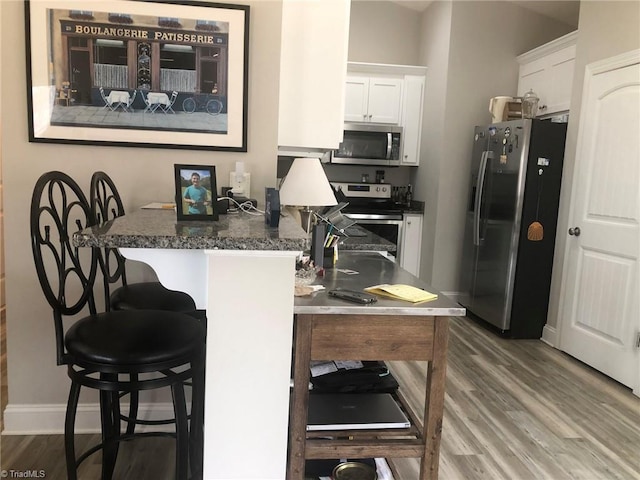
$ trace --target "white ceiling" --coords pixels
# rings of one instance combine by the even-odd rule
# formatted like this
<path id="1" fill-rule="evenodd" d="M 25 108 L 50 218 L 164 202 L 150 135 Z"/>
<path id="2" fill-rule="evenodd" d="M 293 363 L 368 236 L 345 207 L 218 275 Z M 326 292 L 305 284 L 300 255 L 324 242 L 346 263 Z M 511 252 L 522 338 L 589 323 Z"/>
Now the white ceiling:
<path id="1" fill-rule="evenodd" d="M 577 28 L 578 24 L 579 4 L 579 0 L 510 0 L 514 3 L 522 7 L 570 25 Z M 393 0 L 396 4 L 419 11 L 424 11 L 432 1 L 428 0 Z"/>

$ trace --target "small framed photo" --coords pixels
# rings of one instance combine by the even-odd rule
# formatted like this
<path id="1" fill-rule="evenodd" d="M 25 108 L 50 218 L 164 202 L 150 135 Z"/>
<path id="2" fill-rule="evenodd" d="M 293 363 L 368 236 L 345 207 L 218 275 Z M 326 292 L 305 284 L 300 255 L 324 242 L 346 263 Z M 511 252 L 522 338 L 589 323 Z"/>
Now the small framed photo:
<path id="1" fill-rule="evenodd" d="M 191 165 L 175 164 L 175 196 L 177 216 L 177 221 L 217 221 L 219 212 L 217 210 L 217 188 L 215 166 Z"/>

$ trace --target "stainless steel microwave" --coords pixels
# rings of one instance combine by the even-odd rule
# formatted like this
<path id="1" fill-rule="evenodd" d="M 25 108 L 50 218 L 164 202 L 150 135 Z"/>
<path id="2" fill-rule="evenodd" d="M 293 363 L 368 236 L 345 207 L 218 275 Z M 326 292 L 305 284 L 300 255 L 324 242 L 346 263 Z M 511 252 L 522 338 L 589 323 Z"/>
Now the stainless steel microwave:
<path id="1" fill-rule="evenodd" d="M 331 163 L 343 164 L 386 166 L 399 166 L 401 157 L 403 127 L 387 125 L 353 124 L 345 124 L 343 140 L 340 144 L 338 149 L 332 151 Z"/>

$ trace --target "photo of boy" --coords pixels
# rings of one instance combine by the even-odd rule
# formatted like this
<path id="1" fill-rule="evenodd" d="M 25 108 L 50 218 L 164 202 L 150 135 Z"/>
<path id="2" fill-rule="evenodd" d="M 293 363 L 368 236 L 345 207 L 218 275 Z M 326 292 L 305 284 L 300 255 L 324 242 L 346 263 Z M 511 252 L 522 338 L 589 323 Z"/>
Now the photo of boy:
<path id="1" fill-rule="evenodd" d="M 205 215 L 213 213 L 206 208 L 211 205 L 211 193 L 201 185 L 201 175 L 197 172 L 192 172 L 190 176 L 191 185 L 184 190 L 183 197 L 184 201 L 187 205 L 187 210 L 185 213 L 192 215 L 194 214 L 199 215 Z"/>
<path id="2" fill-rule="evenodd" d="M 213 215 L 213 210 L 211 200 L 212 198 L 211 191 L 205 187 L 210 185 L 210 177 L 208 171 L 198 171 L 182 170 L 180 175 L 183 186 L 182 187 L 183 213 L 186 215 Z"/>

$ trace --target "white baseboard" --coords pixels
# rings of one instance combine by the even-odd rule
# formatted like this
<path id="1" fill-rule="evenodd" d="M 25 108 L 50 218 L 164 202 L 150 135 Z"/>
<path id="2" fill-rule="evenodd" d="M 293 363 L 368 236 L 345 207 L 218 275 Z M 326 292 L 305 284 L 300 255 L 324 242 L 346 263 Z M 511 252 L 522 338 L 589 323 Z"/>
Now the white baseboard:
<path id="1" fill-rule="evenodd" d="M 541 340 L 551 346 L 551 347 L 558 348 L 557 343 L 558 339 L 557 332 L 556 328 L 548 325 L 545 325 L 543 329 Z"/>
<path id="2" fill-rule="evenodd" d="M 4 429 L 1 435 L 25 435 L 58 434 L 64 433 L 64 424 L 66 408 L 66 404 L 53 404 L 31 405 L 8 404 L 4 412 Z M 75 433 L 80 434 L 100 433 L 100 421 L 99 404 L 78 404 L 75 426 Z M 145 420 L 156 420 L 174 418 L 172 403 L 166 403 L 140 403 L 139 408 L 138 418 Z M 173 429 L 173 425 L 160 425 L 154 426 L 140 425 L 136 427 L 136 432 L 169 431 Z M 122 403 L 122 414 L 128 413 L 128 404 Z"/>

